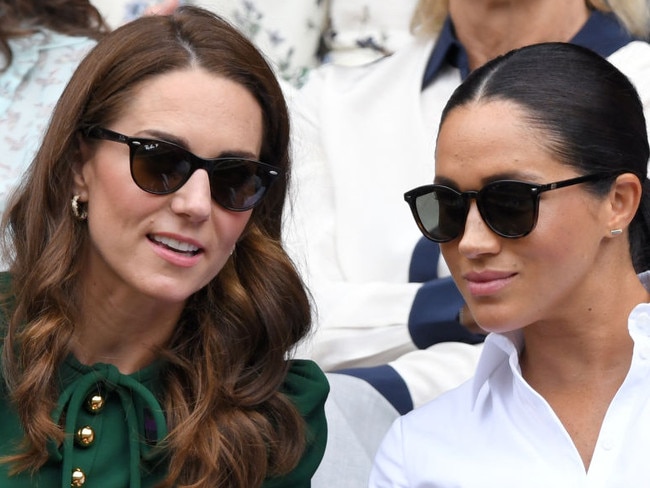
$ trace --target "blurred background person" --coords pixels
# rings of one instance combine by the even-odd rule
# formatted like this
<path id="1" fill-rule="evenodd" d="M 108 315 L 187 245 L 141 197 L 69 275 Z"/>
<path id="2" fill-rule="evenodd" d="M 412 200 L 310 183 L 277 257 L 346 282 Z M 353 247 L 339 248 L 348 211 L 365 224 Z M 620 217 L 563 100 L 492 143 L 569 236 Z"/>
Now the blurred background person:
<path id="1" fill-rule="evenodd" d="M 163 0 L 93 0 L 111 25 L 118 25 L 160 7 L 167 9 L 175 3 L 199 5 L 227 18 L 263 51 L 271 62 L 279 76 L 293 86 L 301 86 L 310 70 L 324 63 L 355 65 L 372 61 L 391 53 L 409 41 L 411 37 L 409 25 L 417 0 Z"/>
<path id="2" fill-rule="evenodd" d="M 45 2 L 38 0 L 0 0 L 0 212 L 4 211 L 8 194 L 20 180 L 31 161 L 40 142 L 54 106 L 61 94 L 72 73 L 82 58 L 108 30 L 102 16 L 89 0 L 61 0 Z"/>

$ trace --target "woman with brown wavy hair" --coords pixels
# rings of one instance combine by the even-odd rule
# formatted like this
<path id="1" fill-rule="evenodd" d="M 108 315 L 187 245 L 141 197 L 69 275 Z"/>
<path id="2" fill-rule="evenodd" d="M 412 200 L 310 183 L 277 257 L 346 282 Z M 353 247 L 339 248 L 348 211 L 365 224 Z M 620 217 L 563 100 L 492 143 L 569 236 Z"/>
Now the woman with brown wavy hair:
<path id="1" fill-rule="evenodd" d="M 291 349 L 310 331 L 309 301 L 300 279 L 280 243 L 280 222 L 289 176 L 289 123 L 284 97 L 270 67 L 252 44 L 219 17 L 197 7 L 183 7 L 171 16 L 142 17 L 106 36 L 83 60 L 63 94 L 29 172 L 4 218 L 5 254 L 11 271 L 4 275 L 3 380 L 0 392 L 0 485 L 80 486 L 307 487 L 323 453 L 326 436 L 324 404 L 328 389 L 324 375 L 312 361 L 291 360 Z"/>

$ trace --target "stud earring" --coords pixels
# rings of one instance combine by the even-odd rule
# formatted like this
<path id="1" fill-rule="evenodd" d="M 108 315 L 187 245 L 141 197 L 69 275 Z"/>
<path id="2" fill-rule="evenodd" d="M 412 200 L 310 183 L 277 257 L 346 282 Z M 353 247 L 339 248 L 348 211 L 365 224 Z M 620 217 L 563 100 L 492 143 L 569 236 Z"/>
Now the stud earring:
<path id="1" fill-rule="evenodd" d="M 609 231 L 612 236 L 616 236 L 619 235 L 623 233 L 623 230 L 621 229 L 613 229 Z"/>
<path id="2" fill-rule="evenodd" d="M 72 199 L 71 204 L 72 212 L 75 218 L 80 221 L 85 221 L 88 216 L 86 209 L 80 208 L 79 195 L 74 195 Z"/>

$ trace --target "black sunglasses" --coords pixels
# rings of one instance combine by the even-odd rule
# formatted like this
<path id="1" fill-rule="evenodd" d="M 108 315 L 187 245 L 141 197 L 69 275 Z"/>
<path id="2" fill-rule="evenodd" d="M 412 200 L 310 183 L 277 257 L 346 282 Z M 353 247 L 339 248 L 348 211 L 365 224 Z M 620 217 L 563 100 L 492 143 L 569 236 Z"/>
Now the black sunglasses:
<path id="1" fill-rule="evenodd" d="M 416 222 L 424 236 L 435 242 L 442 243 L 456 239 L 464 230 L 471 200 L 475 198 L 480 215 L 488 227 L 498 235 L 507 238 L 522 238 L 534 229 L 538 216 L 539 201 L 541 193 L 590 181 L 604 180 L 622 174 L 618 172 L 597 173 L 542 185 L 512 180 L 495 181 L 487 184 L 481 190 L 460 192 L 444 185 L 434 184 L 419 187 L 404 193 L 404 199 L 409 205 Z"/>
<path id="2" fill-rule="evenodd" d="M 132 138 L 101 127 L 94 127 L 86 132 L 87 137 L 128 144 L 130 151 L 130 169 L 132 178 L 138 187 L 149 193 L 163 195 L 175 192 L 185 184 L 196 170 L 203 169 L 208 173 L 212 198 L 221 206 L 232 211 L 247 211 L 259 203 L 273 181 L 281 173 L 279 168 L 254 160 L 235 157 L 228 157 L 209 159 L 200 158 L 182 147 L 169 142 L 146 138 Z"/>

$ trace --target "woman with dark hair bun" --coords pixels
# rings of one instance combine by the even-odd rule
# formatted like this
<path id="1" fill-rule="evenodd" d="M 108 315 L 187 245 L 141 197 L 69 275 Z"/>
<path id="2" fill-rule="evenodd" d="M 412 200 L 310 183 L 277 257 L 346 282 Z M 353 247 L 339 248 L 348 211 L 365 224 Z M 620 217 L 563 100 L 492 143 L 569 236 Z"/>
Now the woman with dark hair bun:
<path id="1" fill-rule="evenodd" d="M 311 361 L 291 359 L 295 345 L 310 331 L 310 302 L 301 280 L 281 244 L 280 222 L 290 175 L 289 119 L 283 94 L 271 68 L 255 47 L 229 24 L 206 10 L 187 6 L 170 15 L 139 18 L 105 36 L 80 64 L 60 99 L 36 157 L 3 218 L 4 256 L 10 271 L 0 275 L 2 294 L 2 375 L 0 391 L 0 484 L 4 488 L 31 486 L 138 487 L 307 487 L 322 457 L 327 436 L 324 409 L 329 386 L 321 370 Z"/>
<path id="2" fill-rule="evenodd" d="M 524 47 L 497 58 L 471 73 L 452 95 L 443 112 L 437 141 L 434 184 L 420 186 L 404 194 L 423 236 L 439 244 L 454 279 L 478 324 L 489 333 L 473 379 L 397 420 L 384 439 L 375 461 L 370 486 L 376 487 L 591 486 L 636 486 L 650 475 L 647 453 L 650 424 L 650 271 L 650 189 L 647 174 L 649 151 L 643 107 L 632 82 L 608 61 L 588 49 L 565 43 L 547 43 Z"/>

